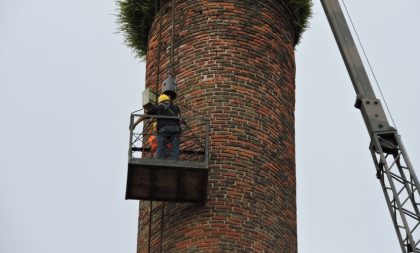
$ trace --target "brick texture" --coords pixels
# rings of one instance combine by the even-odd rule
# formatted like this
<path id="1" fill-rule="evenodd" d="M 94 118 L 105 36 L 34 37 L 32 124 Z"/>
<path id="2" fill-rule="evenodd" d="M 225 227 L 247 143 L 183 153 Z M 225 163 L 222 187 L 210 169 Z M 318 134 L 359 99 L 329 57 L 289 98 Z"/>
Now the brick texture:
<path id="1" fill-rule="evenodd" d="M 140 202 L 138 252 L 169 252 L 297 252 L 295 158 L 294 129 L 295 82 L 294 42 L 290 16 L 284 0 L 176 0 L 174 68 L 178 84 L 178 102 L 185 116 L 205 115 L 211 120 L 209 177 L 207 202 L 203 205 L 153 202 Z M 159 83 L 167 77 L 169 60 L 171 1 L 164 1 L 162 13 L 157 13 L 151 31 L 147 56 L 147 86 L 160 91 Z M 162 15 L 162 29 L 160 33 L 160 19 Z M 150 223 L 150 209 L 152 214 Z"/>

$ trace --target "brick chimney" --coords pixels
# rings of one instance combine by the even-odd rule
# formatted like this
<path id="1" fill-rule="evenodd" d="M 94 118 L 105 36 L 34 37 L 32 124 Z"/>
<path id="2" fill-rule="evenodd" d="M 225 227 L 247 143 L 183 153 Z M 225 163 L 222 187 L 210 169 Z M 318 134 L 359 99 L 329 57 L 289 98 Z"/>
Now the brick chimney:
<path id="1" fill-rule="evenodd" d="M 178 97 L 176 101 L 181 107 L 184 116 L 208 116 L 211 125 L 210 138 L 210 156 L 207 200 L 205 204 L 171 203 L 154 202 L 140 201 L 138 245 L 138 252 L 181 252 L 297 252 L 296 199 L 294 111 L 295 107 L 295 61 L 294 57 L 295 35 L 290 8 L 286 1 L 272 0 L 257 1 L 245 0 L 177 0 L 175 5 L 174 54 L 174 71 L 178 85 Z M 155 90 L 158 78 L 160 84 L 168 75 L 171 35 L 171 1 L 163 1 L 162 9 L 154 16 L 149 38 L 147 56 L 147 86 Z"/>

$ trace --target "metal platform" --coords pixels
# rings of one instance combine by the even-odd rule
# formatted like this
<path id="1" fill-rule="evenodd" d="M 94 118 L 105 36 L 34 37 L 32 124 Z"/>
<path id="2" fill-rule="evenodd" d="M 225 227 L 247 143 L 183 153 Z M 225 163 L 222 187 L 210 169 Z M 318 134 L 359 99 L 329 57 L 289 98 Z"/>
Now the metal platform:
<path id="1" fill-rule="evenodd" d="M 182 202 L 201 202 L 205 201 L 207 193 L 208 165 L 208 138 L 209 124 L 208 120 L 198 119 L 187 119 L 188 126 L 183 131 L 181 135 L 180 156 L 180 160 L 154 159 L 151 150 L 150 145 L 147 141 L 149 136 L 156 134 L 151 130 L 150 126 L 153 119 L 165 116 L 146 116 L 151 119 L 145 121 L 143 125 L 137 128 L 142 129 L 140 133 L 130 130 L 130 141 L 128 167 L 126 194 L 125 199 L 159 201 Z M 131 116 L 131 123 L 133 123 L 136 117 L 141 117 L 146 115 L 134 115 Z"/>
<path id="2" fill-rule="evenodd" d="M 206 199 L 207 189 L 207 183 L 208 171 L 202 162 L 182 161 L 177 161 L 153 159 L 130 159 L 128 166 L 128 171 L 126 195 L 126 199 L 150 200 L 161 201 L 188 202 L 201 202 Z"/>

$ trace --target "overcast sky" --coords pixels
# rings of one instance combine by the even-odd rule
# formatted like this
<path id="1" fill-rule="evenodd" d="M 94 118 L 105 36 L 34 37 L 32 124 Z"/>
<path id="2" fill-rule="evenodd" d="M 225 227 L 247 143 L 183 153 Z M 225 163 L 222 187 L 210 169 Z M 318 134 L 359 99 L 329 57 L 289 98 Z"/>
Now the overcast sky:
<path id="1" fill-rule="evenodd" d="M 136 252 L 138 201 L 124 201 L 127 161 L 129 113 L 139 108 L 145 77 L 145 64 L 136 59 L 123 42 L 123 36 L 116 32 L 114 1 L 87 0 L 18 0 L 12 1 L 0 0 L 0 253 L 93 253 Z M 369 138 L 359 111 L 354 108 L 355 94 L 320 3 L 315 1 L 311 24 L 296 52 L 297 71 L 296 88 L 297 199 L 298 203 L 298 240 L 300 253 L 369 253 L 373 252 L 390 253 L 400 252 L 398 243 L 368 148 Z M 420 158 L 419 84 L 420 34 L 419 0 L 392 1 L 388 0 L 353 1 L 346 2 L 409 154 L 418 174 Z"/>

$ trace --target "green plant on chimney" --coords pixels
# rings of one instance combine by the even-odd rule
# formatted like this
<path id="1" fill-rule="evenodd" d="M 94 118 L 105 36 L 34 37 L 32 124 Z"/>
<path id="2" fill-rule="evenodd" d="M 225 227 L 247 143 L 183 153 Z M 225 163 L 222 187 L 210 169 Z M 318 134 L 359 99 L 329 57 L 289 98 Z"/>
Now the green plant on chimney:
<path id="1" fill-rule="evenodd" d="M 125 35 L 125 43 L 132 49 L 136 56 L 141 59 L 147 54 L 147 46 L 149 33 L 155 14 L 159 9 L 156 0 L 117 0 L 117 22 L 119 25 L 119 31 Z M 311 17 L 312 1 L 310 0 L 277 0 L 280 1 L 284 1 L 289 7 L 291 13 L 295 36 L 295 44 L 299 44 L 302 34 L 308 26 L 310 15 Z"/>

